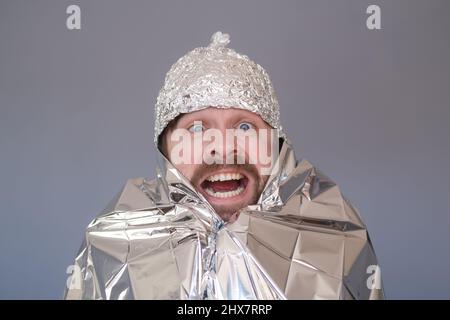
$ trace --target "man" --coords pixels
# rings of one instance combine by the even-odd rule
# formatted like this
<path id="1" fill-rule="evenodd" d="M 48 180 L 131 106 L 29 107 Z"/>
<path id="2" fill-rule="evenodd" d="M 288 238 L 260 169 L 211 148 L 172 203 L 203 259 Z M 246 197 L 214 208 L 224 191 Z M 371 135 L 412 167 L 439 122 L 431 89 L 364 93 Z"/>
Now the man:
<path id="1" fill-rule="evenodd" d="M 229 42 L 229 35 L 216 31 L 209 46 L 195 49 L 177 61 L 170 69 L 157 99 L 155 121 L 155 143 L 160 153 L 161 167 L 156 180 L 130 179 L 115 199 L 87 228 L 85 240 L 77 257 L 65 295 L 68 299 L 383 299 L 380 273 L 367 231 L 358 213 L 342 195 L 336 184 L 304 159 L 298 162 L 279 122 L 279 105 L 266 70 L 246 57 L 226 47 Z"/>

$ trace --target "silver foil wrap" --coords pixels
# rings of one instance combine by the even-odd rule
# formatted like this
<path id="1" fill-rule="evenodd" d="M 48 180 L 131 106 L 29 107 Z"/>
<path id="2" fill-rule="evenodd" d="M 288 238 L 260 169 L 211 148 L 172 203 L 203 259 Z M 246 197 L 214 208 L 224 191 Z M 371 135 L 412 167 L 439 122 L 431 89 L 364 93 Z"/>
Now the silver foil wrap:
<path id="1" fill-rule="evenodd" d="M 257 204 L 242 209 L 235 223 L 225 223 L 208 203 L 162 155 L 160 172 L 154 181 L 143 178 L 130 179 L 102 213 L 90 223 L 86 230 L 84 242 L 75 260 L 75 270 L 65 292 L 64 299 L 383 299 L 383 288 L 369 285 L 369 268 L 378 264 L 365 226 L 357 211 L 341 193 L 336 184 L 306 160 L 297 161 L 287 140 L 282 146 L 277 169 L 269 179 Z"/>
<path id="2" fill-rule="evenodd" d="M 267 73 L 262 67 L 251 60 L 246 55 L 240 54 L 225 46 L 230 42 L 229 35 L 219 31 L 213 34 L 209 46 L 196 48 L 179 59 L 170 69 L 166 76 L 164 85 L 159 93 L 155 107 L 155 144 L 157 144 L 159 135 L 169 123 L 181 113 L 188 113 L 210 107 L 244 109 L 258 114 L 270 125 L 279 131 L 279 136 L 284 136 L 280 125 L 279 104 L 274 89 Z"/>

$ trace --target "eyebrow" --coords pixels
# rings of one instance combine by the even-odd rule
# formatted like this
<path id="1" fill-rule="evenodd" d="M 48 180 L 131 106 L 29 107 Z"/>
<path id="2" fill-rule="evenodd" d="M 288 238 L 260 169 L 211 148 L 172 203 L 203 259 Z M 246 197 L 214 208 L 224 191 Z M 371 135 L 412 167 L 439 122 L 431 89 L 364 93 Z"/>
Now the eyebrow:
<path id="1" fill-rule="evenodd" d="M 183 127 L 186 125 L 191 125 L 195 121 L 200 121 L 204 124 L 208 125 L 211 123 L 207 120 L 201 118 L 203 117 L 192 113 L 183 113 L 179 115 L 173 120 L 174 122 L 172 128 L 174 128 L 179 125 L 179 121 L 183 121 Z M 238 121 L 246 121 L 250 122 L 255 125 L 259 126 L 260 125 L 266 125 L 270 128 L 272 127 L 260 117 L 256 118 L 252 118 L 250 115 L 246 114 L 242 115 L 243 114 L 234 114 L 227 120 L 235 124 Z"/>

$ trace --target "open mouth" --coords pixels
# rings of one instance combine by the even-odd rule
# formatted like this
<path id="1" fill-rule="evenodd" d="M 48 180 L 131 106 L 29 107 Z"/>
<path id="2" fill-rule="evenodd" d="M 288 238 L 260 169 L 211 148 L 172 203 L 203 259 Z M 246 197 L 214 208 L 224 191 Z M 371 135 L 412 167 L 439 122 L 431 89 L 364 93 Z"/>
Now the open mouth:
<path id="1" fill-rule="evenodd" d="M 242 194 L 245 190 L 247 186 L 249 179 L 241 173 L 234 172 L 236 173 L 220 173 L 212 175 L 206 178 L 201 184 L 201 186 L 206 193 L 207 194 L 212 197 L 219 198 L 231 198 L 236 197 Z"/>

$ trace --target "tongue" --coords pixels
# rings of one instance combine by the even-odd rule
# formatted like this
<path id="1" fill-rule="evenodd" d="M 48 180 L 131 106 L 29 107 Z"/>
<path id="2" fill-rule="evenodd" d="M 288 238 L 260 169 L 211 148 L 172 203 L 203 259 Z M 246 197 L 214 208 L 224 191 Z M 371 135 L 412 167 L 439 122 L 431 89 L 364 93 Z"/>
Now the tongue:
<path id="1" fill-rule="evenodd" d="M 240 181 L 238 180 L 227 180 L 229 181 L 224 181 L 208 182 L 208 186 L 206 186 L 210 188 L 215 192 L 224 192 L 236 190 L 240 185 Z"/>

